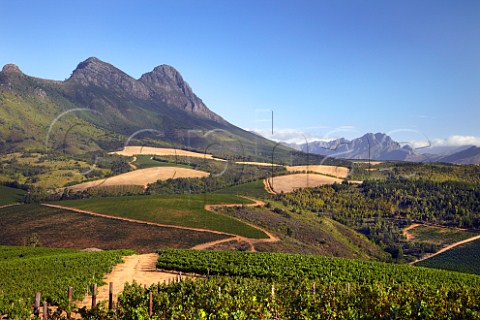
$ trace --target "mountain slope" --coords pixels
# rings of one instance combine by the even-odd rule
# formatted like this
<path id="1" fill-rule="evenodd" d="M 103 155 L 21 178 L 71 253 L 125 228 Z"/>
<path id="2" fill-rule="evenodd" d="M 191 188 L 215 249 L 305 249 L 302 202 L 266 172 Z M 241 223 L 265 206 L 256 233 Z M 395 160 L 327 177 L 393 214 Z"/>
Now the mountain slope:
<path id="1" fill-rule="evenodd" d="M 442 157 L 437 160 L 439 162 L 443 162 L 459 164 L 480 164 L 480 147 L 474 146 L 472 146 L 468 148 L 467 149 L 456 152 L 449 155 L 445 156 Z"/>
<path id="2" fill-rule="evenodd" d="M 177 70 L 170 66 L 162 65 L 143 75 L 137 80 L 112 65 L 93 57 L 80 63 L 66 81 L 53 81 L 26 76 L 16 65 L 6 65 L 0 73 L 0 152 L 30 149 L 54 149 L 69 152 L 82 152 L 96 150 L 111 150 L 122 147 L 126 142 L 181 148 L 188 148 L 204 151 L 228 158 L 261 159 L 270 159 L 275 143 L 234 126 L 207 108 L 200 98 L 196 96 Z M 274 150 L 278 161 L 289 158 L 290 148 L 280 146 Z"/>

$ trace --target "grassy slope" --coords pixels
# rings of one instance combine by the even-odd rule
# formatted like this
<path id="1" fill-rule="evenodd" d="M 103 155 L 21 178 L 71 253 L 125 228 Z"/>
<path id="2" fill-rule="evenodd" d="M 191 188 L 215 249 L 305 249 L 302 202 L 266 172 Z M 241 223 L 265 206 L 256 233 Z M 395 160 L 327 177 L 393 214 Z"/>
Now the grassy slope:
<path id="1" fill-rule="evenodd" d="M 459 246 L 452 249 L 448 250 L 429 259 L 424 260 L 415 264 L 417 266 L 441 269 L 475 274 L 480 275 L 480 240 L 476 240 Z"/>
<path id="2" fill-rule="evenodd" d="M 15 203 L 22 200 L 26 192 L 20 189 L 17 189 L 4 186 L 0 186 L 0 206 L 11 204 Z"/>
<path id="3" fill-rule="evenodd" d="M 251 201 L 231 195 L 210 195 L 166 195 L 144 196 L 137 196 L 117 198 L 98 198 L 79 200 L 72 200 L 59 202 L 56 204 L 117 216 L 164 224 L 214 230 L 240 235 L 252 238 L 265 238 L 267 237 L 263 232 L 231 218 L 213 213 L 204 209 L 205 204 L 249 203 Z"/>
<path id="4" fill-rule="evenodd" d="M 245 195 L 247 196 L 259 198 L 264 198 L 269 195 L 265 190 L 264 184 L 262 179 L 257 181 L 251 182 L 222 189 L 213 193 L 220 194 Z"/>
<path id="5" fill-rule="evenodd" d="M 32 233 L 36 233 L 42 246 L 49 247 L 78 248 L 122 249 L 124 248 L 133 249 L 139 252 L 153 252 L 160 248 L 190 248 L 201 243 L 209 242 L 225 238 L 225 236 L 209 233 L 161 227 L 91 216 L 71 211 L 31 204 L 0 209 L 0 245 L 24 245 L 26 240 Z"/>
<path id="6" fill-rule="evenodd" d="M 286 210 L 275 213 L 272 208 L 228 208 L 222 209 L 225 213 L 251 222 L 273 231 L 281 237 L 282 241 L 275 243 L 260 243 L 255 246 L 258 251 L 268 251 L 288 253 L 294 253 L 315 254 L 351 258 L 383 260 L 387 258 L 384 252 L 364 236 L 345 226 L 337 222 L 325 217 L 319 218 L 311 213 L 306 213 L 300 214 L 289 212 Z M 278 202 L 273 204 L 277 206 Z"/>
<path id="7" fill-rule="evenodd" d="M 165 162 L 151 159 L 152 156 L 148 155 L 138 155 L 136 156 L 137 160 L 131 163 L 137 167 L 137 169 L 141 169 L 155 167 L 174 167 L 187 168 L 192 169 L 192 167 L 187 165 L 171 163 L 169 162 Z"/>

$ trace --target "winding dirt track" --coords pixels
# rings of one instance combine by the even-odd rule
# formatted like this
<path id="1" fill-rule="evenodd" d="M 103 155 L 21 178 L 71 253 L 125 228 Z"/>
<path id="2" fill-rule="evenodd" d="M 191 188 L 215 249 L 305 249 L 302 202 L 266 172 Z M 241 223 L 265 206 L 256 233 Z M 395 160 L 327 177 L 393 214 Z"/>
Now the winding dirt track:
<path id="1" fill-rule="evenodd" d="M 239 242 L 243 241 L 244 242 L 248 243 L 250 247 L 250 251 L 254 252 L 256 251 L 255 246 L 256 243 L 277 242 L 281 240 L 278 237 L 266 230 L 256 225 L 230 216 L 230 218 L 234 219 L 250 226 L 265 233 L 268 237 L 268 239 L 255 239 L 239 236 L 231 237 L 233 238 L 224 239 L 202 244 L 192 247 L 192 249 L 198 250 L 202 250 L 224 242 L 233 241 L 235 240 Z M 253 207 L 264 206 L 266 203 L 260 200 L 244 196 L 242 197 L 253 202 L 254 203 L 248 204 L 229 204 L 205 205 L 205 209 L 214 213 L 216 208 L 229 207 L 236 207 L 240 206 Z"/>
<path id="2" fill-rule="evenodd" d="M 11 203 L 13 204 L 9 204 L 0 206 L 0 209 L 6 208 L 14 206 L 20 205 L 20 203 Z"/>
<path id="3" fill-rule="evenodd" d="M 414 237 L 409 231 L 412 229 L 417 227 L 421 225 L 421 224 L 414 223 L 407 227 L 408 228 L 403 229 L 403 233 L 407 240 L 408 241 L 409 241 L 415 238 Z"/>
<path id="4" fill-rule="evenodd" d="M 116 302 L 118 296 L 123 290 L 123 284 L 127 282 L 131 283 L 135 281 L 140 284 L 148 286 L 161 282 L 176 279 L 181 276 L 175 273 L 160 271 L 156 269 L 157 254 L 151 253 L 152 254 L 133 255 L 124 257 L 124 262 L 115 266 L 110 274 L 107 274 L 105 279 L 106 285 L 102 286 L 97 289 L 97 301 L 108 301 L 109 296 L 109 283 L 113 282 L 113 301 Z M 276 242 L 281 240 L 277 236 L 253 224 L 231 217 L 232 218 L 264 232 L 270 238 L 264 239 L 253 239 L 214 230 L 167 225 L 143 221 L 127 218 L 117 217 L 85 210 L 51 204 L 41 204 L 44 206 L 68 210 L 99 217 L 126 221 L 143 224 L 165 227 L 227 235 L 230 237 L 216 241 L 205 243 L 192 247 L 192 249 L 200 250 L 209 248 L 220 243 L 236 240 L 247 242 L 250 246 L 250 251 L 255 251 L 255 244 L 262 242 Z M 254 203 L 248 204 L 229 204 L 205 205 L 205 209 L 213 212 L 216 208 L 226 207 L 249 206 L 247 207 L 264 206 L 264 202 L 256 199 L 244 197 Z M 83 301 L 77 302 L 77 306 L 81 308 L 85 306 L 90 308 L 91 304 L 91 296 L 86 296 Z M 182 278 L 187 277 L 183 274 Z"/>
<path id="5" fill-rule="evenodd" d="M 132 218 L 118 217 L 86 210 L 52 204 L 41 204 L 44 206 L 72 211 L 93 216 L 111 219 L 119 220 L 148 225 L 180 229 L 200 232 L 204 232 L 230 236 L 227 238 L 212 242 L 205 243 L 192 247 L 192 249 L 199 250 L 206 249 L 220 243 L 234 240 L 243 241 L 250 245 L 250 251 L 256 251 L 254 245 L 255 243 L 266 242 L 278 242 L 280 239 L 266 230 L 256 225 L 238 219 L 230 216 L 230 218 L 234 219 L 248 225 L 265 233 L 270 238 L 266 239 L 253 239 L 230 233 L 214 230 L 180 226 L 163 224 L 133 219 Z M 242 206 L 251 207 L 262 206 L 266 204 L 264 202 L 253 198 L 243 197 L 253 202 L 250 204 L 218 204 L 214 205 L 210 204 L 205 205 L 205 209 L 214 213 L 216 208 L 227 207 L 237 207 Z"/>

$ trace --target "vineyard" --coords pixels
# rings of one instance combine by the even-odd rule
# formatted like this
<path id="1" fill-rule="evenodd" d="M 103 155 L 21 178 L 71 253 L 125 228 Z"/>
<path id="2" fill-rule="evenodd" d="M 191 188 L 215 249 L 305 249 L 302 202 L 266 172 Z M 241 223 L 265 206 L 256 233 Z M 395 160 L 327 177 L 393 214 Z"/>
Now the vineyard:
<path id="1" fill-rule="evenodd" d="M 136 316 L 148 317 L 150 292 L 152 299 L 152 318 L 157 319 L 435 319 L 480 319 L 480 277 L 464 274 L 394 265 L 301 255 L 191 251 L 185 250 L 161 250 L 157 267 L 204 274 L 203 279 L 181 281 L 170 284 L 159 284 L 146 288 L 133 284 L 127 285 L 119 300 L 119 309 L 113 319 L 132 319 Z"/>
<path id="2" fill-rule="evenodd" d="M 165 248 L 190 248 L 196 245 L 225 238 L 225 235 L 166 227 L 155 226 L 103 217 L 98 217 L 63 209 L 32 204 L 30 205 L 19 205 L 0 209 L 0 245 L 26 245 L 28 238 L 35 234 L 40 245 L 45 247 L 78 248 L 98 248 L 106 250 L 119 249 L 133 249 L 140 253 L 153 252 L 158 249 Z"/>
<path id="3" fill-rule="evenodd" d="M 469 243 L 463 244 L 457 247 L 439 254 L 426 260 L 420 261 L 414 265 L 425 267 L 456 271 L 480 275 L 480 266 L 478 262 L 480 259 L 480 240 L 476 240 Z"/>
<path id="4" fill-rule="evenodd" d="M 0 206 L 7 205 L 18 202 L 23 200 L 25 193 L 25 191 L 18 189 L 12 188 L 5 186 L 0 185 Z"/>
<path id="5" fill-rule="evenodd" d="M 112 267 L 121 261 L 123 256 L 134 252 L 125 250 L 121 251 L 83 252 L 67 249 L 56 249 L 21 247 L 0 247 L 0 269 L 1 273 L 0 282 L 0 315 L 7 315 L 13 319 L 27 319 L 32 313 L 31 307 L 35 296 L 35 292 L 40 291 L 43 299 L 66 310 L 68 302 L 67 287 L 73 287 L 73 299 L 82 299 L 85 293 L 89 292 L 92 284 L 101 284 L 104 273 L 111 271 Z"/>
<path id="6" fill-rule="evenodd" d="M 205 204 L 221 204 L 230 203 L 247 204 L 252 202 L 249 200 L 231 195 L 210 194 L 208 195 L 159 195 L 98 198 L 62 201 L 55 203 L 63 206 L 76 208 L 125 218 L 129 218 L 162 224 L 213 230 L 239 235 L 251 238 L 263 238 L 267 237 L 263 232 L 257 229 L 224 215 L 216 214 L 204 209 Z"/>

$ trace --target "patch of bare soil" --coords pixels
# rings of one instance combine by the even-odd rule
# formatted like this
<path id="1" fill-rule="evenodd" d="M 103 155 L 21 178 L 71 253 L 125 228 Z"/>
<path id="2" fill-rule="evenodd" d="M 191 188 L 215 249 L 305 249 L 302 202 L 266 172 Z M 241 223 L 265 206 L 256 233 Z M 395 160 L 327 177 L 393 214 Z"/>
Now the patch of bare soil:
<path id="1" fill-rule="evenodd" d="M 346 167 L 337 166 L 323 165 L 311 165 L 307 166 L 286 166 L 287 171 L 292 172 L 313 172 L 326 175 L 333 176 L 339 178 L 345 178 L 348 176 L 350 169 Z"/>
<path id="2" fill-rule="evenodd" d="M 282 193 L 280 192 L 288 193 L 300 188 L 314 187 L 327 184 L 340 183 L 344 180 L 341 179 L 317 174 L 289 174 L 291 175 L 286 175 L 269 178 L 268 180 L 271 190 L 276 193 Z"/>

